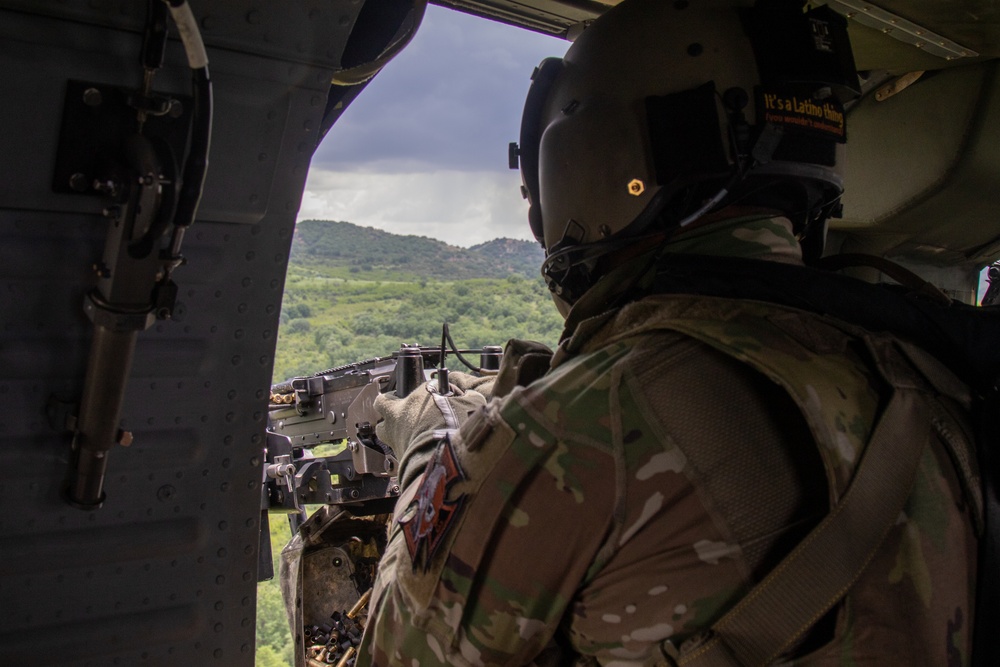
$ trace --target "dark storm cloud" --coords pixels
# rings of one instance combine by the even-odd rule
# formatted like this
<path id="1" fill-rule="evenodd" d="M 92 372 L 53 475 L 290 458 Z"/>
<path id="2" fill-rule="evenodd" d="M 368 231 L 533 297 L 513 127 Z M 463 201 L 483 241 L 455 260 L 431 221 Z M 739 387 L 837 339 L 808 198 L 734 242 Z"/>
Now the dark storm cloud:
<path id="1" fill-rule="evenodd" d="M 340 171 L 370 169 L 381 172 L 435 169 L 497 170 L 506 169 L 508 143 L 517 139 L 521 112 L 532 69 L 544 57 L 563 54 L 569 43 L 430 5 L 422 25 L 411 44 L 373 80 L 330 131 L 314 157 L 313 167 Z"/>

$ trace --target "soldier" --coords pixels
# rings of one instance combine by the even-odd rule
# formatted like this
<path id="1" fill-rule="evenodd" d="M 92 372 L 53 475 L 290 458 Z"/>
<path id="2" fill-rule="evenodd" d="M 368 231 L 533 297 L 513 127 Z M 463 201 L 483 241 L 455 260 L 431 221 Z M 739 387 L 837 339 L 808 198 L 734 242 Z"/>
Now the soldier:
<path id="1" fill-rule="evenodd" d="M 382 395 L 380 436 L 403 454 L 401 494 L 376 585 L 359 665 L 756 665 L 787 661 L 803 665 L 865 664 L 962 665 L 969 661 L 976 566 L 975 523 L 979 506 L 967 425 L 968 393 L 936 360 L 887 334 L 874 334 L 847 323 L 769 300 L 804 274 L 803 255 L 816 257 L 842 190 L 845 104 L 858 95 L 844 19 L 825 8 L 807 13 L 789 2 L 762 2 L 750 12 L 703 0 L 627 0 L 586 28 L 561 60 L 547 59 L 536 72 L 526 105 L 519 152 L 533 232 L 547 250 L 544 274 L 567 326 L 552 361 L 537 345 L 510 344 L 497 382 L 453 373 L 450 397 L 429 386 L 404 399 Z M 732 296 L 691 295 L 691 276 L 718 276 Z"/>

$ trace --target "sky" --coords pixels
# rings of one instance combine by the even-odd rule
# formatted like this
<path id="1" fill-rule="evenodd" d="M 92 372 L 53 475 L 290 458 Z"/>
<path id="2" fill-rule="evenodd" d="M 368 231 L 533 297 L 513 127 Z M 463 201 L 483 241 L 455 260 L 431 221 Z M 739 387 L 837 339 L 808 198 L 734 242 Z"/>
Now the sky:
<path id="1" fill-rule="evenodd" d="M 507 167 L 507 146 L 518 138 L 522 107 L 534 67 L 546 56 L 562 56 L 569 42 L 429 5 L 422 24 L 412 42 L 374 78 L 329 132 L 314 155 L 298 219 L 342 220 L 399 234 L 427 236 L 465 247 L 501 237 L 532 239 L 527 222 L 527 205 L 520 196 L 520 175 Z"/>

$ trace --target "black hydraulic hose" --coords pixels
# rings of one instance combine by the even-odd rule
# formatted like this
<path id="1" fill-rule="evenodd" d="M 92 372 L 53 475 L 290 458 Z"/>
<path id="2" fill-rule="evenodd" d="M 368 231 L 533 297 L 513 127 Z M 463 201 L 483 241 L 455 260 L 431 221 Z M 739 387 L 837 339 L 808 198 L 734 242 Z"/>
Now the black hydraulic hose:
<path id="1" fill-rule="evenodd" d="M 178 256 L 184 230 L 194 222 L 204 187 L 211 141 L 213 110 L 212 83 L 209 75 L 207 54 L 195 19 L 186 0 L 164 0 L 169 8 L 183 42 L 193 77 L 193 103 L 191 136 L 188 153 L 183 167 L 182 184 L 174 217 L 174 233 L 171 245 L 171 256 Z"/>
<path id="2" fill-rule="evenodd" d="M 140 61 L 143 68 L 143 82 L 141 91 L 133 100 L 138 113 L 138 136 L 129 140 L 133 147 L 142 146 L 141 142 L 153 143 L 142 135 L 149 111 L 155 107 L 152 97 L 153 80 L 157 71 L 163 66 L 168 38 L 169 8 L 160 0 L 147 0 L 147 20 L 144 34 Z M 154 221 L 141 237 L 129 243 L 128 250 L 130 256 L 137 259 L 147 257 L 154 249 L 155 245 L 173 221 L 176 201 L 175 191 L 177 175 L 172 150 L 163 140 L 154 140 L 156 145 L 152 149 L 159 159 L 161 178 L 165 177 L 167 183 L 159 185 L 167 193 L 162 198 Z M 131 156 L 141 162 L 140 153 Z"/>
<path id="3" fill-rule="evenodd" d="M 170 12 L 178 28 L 192 72 L 192 109 L 191 132 L 187 153 L 180 176 L 181 183 L 172 217 L 166 224 L 154 226 L 129 249 L 137 256 L 145 255 L 163 232 L 171 221 L 174 227 L 168 256 L 174 260 L 178 260 L 185 230 L 194 222 L 203 192 L 207 171 L 213 119 L 213 93 L 206 52 L 196 21 L 186 0 L 162 0 Z M 143 59 L 147 74 L 151 71 L 147 62 L 154 57 L 148 52 L 156 49 L 148 45 L 144 47 Z M 174 267 L 168 266 L 168 274 Z"/>
<path id="4" fill-rule="evenodd" d="M 1000 642 L 995 641 L 995 634 L 1000 618 L 1000 570 L 997 565 L 1000 554 L 1000 429 L 995 422 L 1000 406 L 1000 379 L 995 379 L 993 384 L 979 401 L 976 427 L 983 498 L 984 532 L 980 539 L 974 620 L 972 662 L 973 667 L 990 667 L 1000 664 Z"/>
<path id="5" fill-rule="evenodd" d="M 189 152 L 183 168 L 182 185 L 174 220 L 175 225 L 179 227 L 188 227 L 193 223 L 202 194 L 208 165 L 208 157 L 210 149 L 213 111 L 212 86 L 207 66 L 193 70 L 193 113 L 191 138 Z"/>
<path id="6" fill-rule="evenodd" d="M 144 70 L 158 70 L 162 65 L 164 58 L 167 41 L 167 22 L 168 8 L 159 0 L 148 0 L 148 13 L 149 17 L 144 35 L 142 55 L 141 59 Z"/>
<path id="7" fill-rule="evenodd" d="M 441 366 L 443 367 L 444 363 L 445 345 L 446 340 L 452 352 L 459 360 L 462 363 L 472 371 L 476 373 L 484 373 L 484 369 L 472 363 L 463 356 L 462 351 L 458 349 L 450 333 L 448 323 L 444 322 L 442 329 L 442 357 Z M 469 349 L 465 351 L 471 352 Z"/>

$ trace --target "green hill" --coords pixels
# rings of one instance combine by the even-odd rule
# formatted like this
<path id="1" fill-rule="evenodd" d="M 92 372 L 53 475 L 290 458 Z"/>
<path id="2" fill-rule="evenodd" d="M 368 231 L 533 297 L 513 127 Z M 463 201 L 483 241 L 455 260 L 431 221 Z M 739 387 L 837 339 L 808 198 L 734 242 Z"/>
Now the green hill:
<path id="1" fill-rule="evenodd" d="M 509 239 L 498 239 L 466 249 L 423 236 L 399 235 L 346 222 L 306 220 L 297 223 L 290 259 L 291 263 L 311 267 L 321 265 L 326 275 L 344 275 L 351 273 L 358 277 L 392 280 L 420 279 L 460 280 L 478 278 L 502 278 L 514 273 L 530 277 L 537 277 L 544 255 L 538 243 Z"/>
<path id="2" fill-rule="evenodd" d="M 403 343 L 436 344 L 440 339 L 441 324 L 447 321 L 458 346 L 472 348 L 504 343 L 510 338 L 527 338 L 555 346 L 563 323 L 538 272 L 544 256 L 537 243 L 501 238 L 465 250 L 427 237 L 397 235 L 345 222 L 310 220 L 298 223 L 294 238 L 281 314 L 278 345 L 273 376 L 275 381 L 393 352 Z"/>

